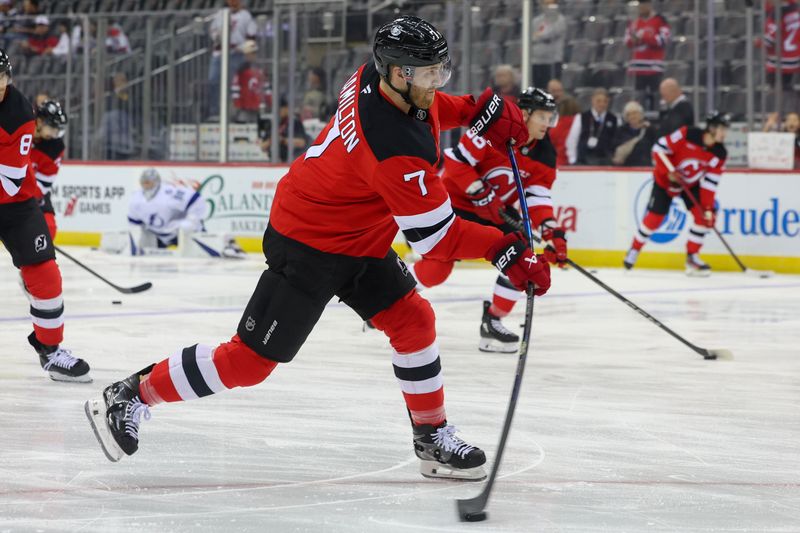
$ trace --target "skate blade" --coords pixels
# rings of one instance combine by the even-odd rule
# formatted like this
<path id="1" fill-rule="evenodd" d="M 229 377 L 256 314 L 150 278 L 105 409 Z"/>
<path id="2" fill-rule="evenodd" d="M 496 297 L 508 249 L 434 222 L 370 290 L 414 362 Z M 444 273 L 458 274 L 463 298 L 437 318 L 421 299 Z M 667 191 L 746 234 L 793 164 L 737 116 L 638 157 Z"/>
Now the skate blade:
<path id="1" fill-rule="evenodd" d="M 487 478 L 486 470 L 482 466 L 466 469 L 459 469 L 434 461 L 420 460 L 420 472 L 425 478 L 440 479 L 449 479 L 463 481 L 481 481 Z"/>
<path id="2" fill-rule="evenodd" d="M 703 278 L 708 277 L 712 274 L 710 270 L 698 270 L 690 268 L 686 268 L 686 274 L 688 277 L 692 277 Z"/>
<path id="3" fill-rule="evenodd" d="M 49 376 L 53 381 L 62 382 L 89 383 L 93 382 L 92 378 L 88 372 L 85 374 L 78 376 L 69 376 L 55 372 L 48 372 Z"/>
<path id="4" fill-rule="evenodd" d="M 516 353 L 519 347 L 518 342 L 510 343 L 503 343 L 493 339 L 481 338 L 479 345 L 479 349 L 481 352 L 496 353 Z"/>
<path id="5" fill-rule="evenodd" d="M 105 456 L 112 462 L 118 462 L 124 454 L 121 448 L 119 447 L 108 429 L 105 419 L 105 402 L 98 400 L 89 400 L 85 402 L 85 413 L 91 425 L 93 431 L 98 441 Z"/>

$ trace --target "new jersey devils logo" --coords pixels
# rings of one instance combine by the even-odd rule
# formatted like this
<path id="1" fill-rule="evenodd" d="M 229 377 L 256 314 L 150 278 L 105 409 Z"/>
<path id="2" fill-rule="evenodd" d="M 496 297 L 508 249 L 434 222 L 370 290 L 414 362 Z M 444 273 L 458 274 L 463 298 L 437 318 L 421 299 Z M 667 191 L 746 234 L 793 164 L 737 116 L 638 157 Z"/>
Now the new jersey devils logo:
<path id="1" fill-rule="evenodd" d="M 47 240 L 45 234 L 40 234 L 35 238 L 34 243 L 35 252 L 41 252 L 47 248 Z"/>

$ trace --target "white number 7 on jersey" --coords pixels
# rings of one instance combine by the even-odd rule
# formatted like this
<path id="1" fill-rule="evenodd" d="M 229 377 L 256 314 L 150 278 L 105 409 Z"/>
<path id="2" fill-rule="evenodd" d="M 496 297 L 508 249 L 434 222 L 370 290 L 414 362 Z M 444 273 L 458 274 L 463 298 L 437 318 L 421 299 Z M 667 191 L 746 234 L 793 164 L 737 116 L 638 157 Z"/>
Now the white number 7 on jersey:
<path id="1" fill-rule="evenodd" d="M 426 187 L 424 183 L 425 171 L 423 170 L 410 173 L 404 175 L 404 181 L 408 182 L 416 178 L 420 178 L 418 183 L 421 191 L 421 196 L 426 196 L 428 192 Z"/>

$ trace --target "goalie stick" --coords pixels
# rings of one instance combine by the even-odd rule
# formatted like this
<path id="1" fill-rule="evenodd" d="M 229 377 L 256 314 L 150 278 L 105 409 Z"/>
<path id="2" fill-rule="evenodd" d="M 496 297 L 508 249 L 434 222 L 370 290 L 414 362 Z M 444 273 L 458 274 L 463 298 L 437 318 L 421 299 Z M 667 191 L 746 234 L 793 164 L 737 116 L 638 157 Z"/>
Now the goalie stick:
<path id="1" fill-rule="evenodd" d="M 152 283 L 148 282 L 132 287 L 123 287 L 116 285 L 93 270 L 57 246 L 54 247 L 58 253 L 66 257 L 96 277 L 120 292 L 126 294 L 130 294 L 139 293 L 147 290 L 152 287 Z"/>
<path id="2" fill-rule="evenodd" d="M 571 266 L 587 277 L 624 303 L 629 307 L 654 324 L 707 360 L 722 359 L 729 360 L 733 359 L 733 355 L 731 351 L 727 349 L 709 349 L 697 346 L 678 334 L 640 307 L 609 286 L 591 273 L 575 262 L 568 258 L 566 262 Z M 500 214 L 509 224 L 519 226 L 519 219 L 511 216 L 504 209 Z M 542 242 L 541 238 L 537 235 L 533 235 L 533 239 L 538 243 Z"/>
<path id="3" fill-rule="evenodd" d="M 514 382 L 502 431 L 489 477 L 482 491 L 476 497 L 457 500 L 457 509 L 460 520 L 473 522 L 485 520 L 487 516 L 485 511 L 502 459 L 514 414 L 520 390 L 529 348 L 534 307 L 534 285 L 528 282 L 525 318 Z M 523 187 L 516 160 L 511 143 L 509 143 L 507 149 L 521 206 L 523 207 L 522 225 L 532 250 L 534 242 Z"/>
<path id="4" fill-rule="evenodd" d="M 762 279 L 772 277 L 775 273 L 772 271 L 767 271 L 750 269 L 746 267 L 736 254 L 718 229 L 712 225 L 712 229 L 725 247 L 731 256 L 743 272 L 747 275 L 762 278 Z M 684 181 L 680 180 L 681 186 L 684 191 L 697 209 L 701 209 L 699 202 Z M 663 152 L 657 152 L 658 156 L 669 172 L 675 172 L 674 166 Z"/>

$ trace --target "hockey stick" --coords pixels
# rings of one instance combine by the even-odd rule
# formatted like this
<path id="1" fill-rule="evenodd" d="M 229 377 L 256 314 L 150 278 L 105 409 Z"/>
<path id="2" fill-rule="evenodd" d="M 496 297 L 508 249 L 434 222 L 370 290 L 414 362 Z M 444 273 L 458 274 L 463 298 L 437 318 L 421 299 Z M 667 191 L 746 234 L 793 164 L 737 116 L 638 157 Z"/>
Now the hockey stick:
<path id="1" fill-rule="evenodd" d="M 485 520 L 487 516 L 485 511 L 502 459 L 514 414 L 520 390 L 528 352 L 531 332 L 534 307 L 534 286 L 529 282 L 526 292 L 526 308 L 523 332 L 519 350 L 519 355 L 514 382 L 504 423 L 494 462 L 488 480 L 480 494 L 473 498 L 457 500 L 457 509 L 460 520 L 473 522 Z M 507 149 L 523 214 L 522 223 L 530 245 L 533 250 L 533 237 L 522 183 L 512 146 L 509 142 Z"/>
<path id="2" fill-rule="evenodd" d="M 63 255 L 93 275 L 120 292 L 126 294 L 130 294 L 139 293 L 147 290 L 152 287 L 152 283 L 148 282 L 132 287 L 127 288 L 118 286 L 102 276 L 57 246 L 53 246 L 59 254 Z"/>
<path id="3" fill-rule="evenodd" d="M 707 360 L 722 359 L 729 360 L 733 359 L 733 355 L 731 351 L 727 349 L 708 349 L 697 346 L 679 335 L 643 309 L 606 284 L 598 278 L 575 262 L 568 258 L 567 263 L 610 293 L 632 309 Z M 518 225 L 519 221 L 509 216 L 505 211 L 501 211 L 501 215 L 510 225 Z M 537 243 L 541 243 L 541 237 L 534 235 L 533 238 Z"/>
<path id="4" fill-rule="evenodd" d="M 718 229 L 712 225 L 712 229 L 740 268 L 745 274 L 761 278 L 768 278 L 774 275 L 774 271 L 763 271 L 750 269 L 746 267 L 736 254 Z M 686 183 L 681 180 L 681 186 L 684 191 L 697 209 L 701 209 L 700 204 Z M 658 156 L 667 168 L 669 172 L 674 172 L 675 168 L 663 152 L 657 152 Z"/>

